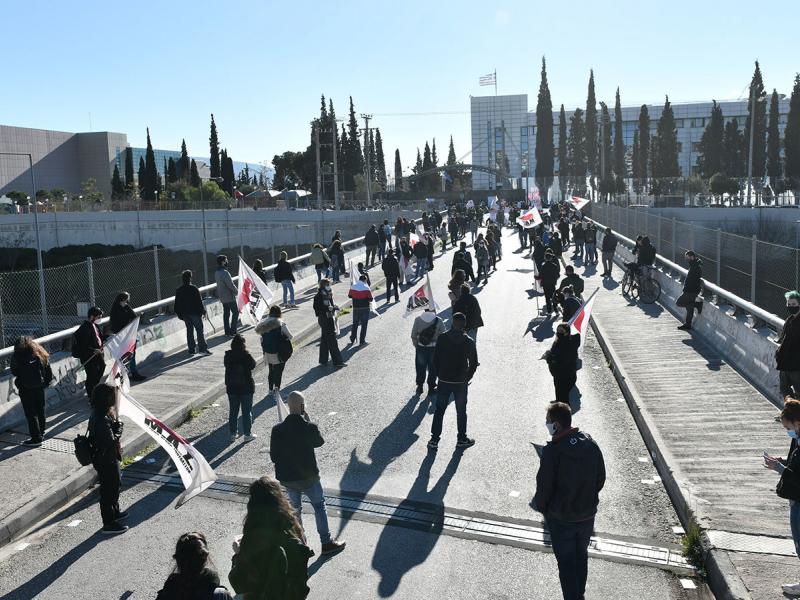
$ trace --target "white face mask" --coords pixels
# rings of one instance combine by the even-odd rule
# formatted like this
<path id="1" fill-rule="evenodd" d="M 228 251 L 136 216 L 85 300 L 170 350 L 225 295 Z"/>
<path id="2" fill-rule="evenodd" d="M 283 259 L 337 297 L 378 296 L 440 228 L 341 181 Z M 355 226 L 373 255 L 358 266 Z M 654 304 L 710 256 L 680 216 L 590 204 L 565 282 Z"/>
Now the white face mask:
<path id="1" fill-rule="evenodd" d="M 329 292 L 331 291 L 331 287 L 329 286 L 325 286 L 325 290 Z"/>
<path id="2" fill-rule="evenodd" d="M 545 424 L 550 436 L 554 436 L 556 433 L 556 424 L 547 422 L 546 424 Z"/>

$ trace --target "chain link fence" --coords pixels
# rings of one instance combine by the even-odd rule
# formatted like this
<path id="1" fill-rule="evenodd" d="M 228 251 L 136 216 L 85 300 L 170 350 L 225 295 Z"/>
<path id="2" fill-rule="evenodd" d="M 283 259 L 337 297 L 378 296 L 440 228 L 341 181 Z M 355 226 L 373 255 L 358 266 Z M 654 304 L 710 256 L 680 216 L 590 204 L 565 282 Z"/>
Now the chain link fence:
<path id="1" fill-rule="evenodd" d="M 703 260 L 703 278 L 707 280 L 772 313 L 782 315 L 785 311 L 784 292 L 800 288 L 800 249 L 757 240 L 756 236 L 748 237 L 729 233 L 653 214 L 644 209 L 591 202 L 589 212 L 591 218 L 634 240 L 639 234 L 648 236 L 660 255 L 685 267 L 684 253 L 692 248 Z"/>

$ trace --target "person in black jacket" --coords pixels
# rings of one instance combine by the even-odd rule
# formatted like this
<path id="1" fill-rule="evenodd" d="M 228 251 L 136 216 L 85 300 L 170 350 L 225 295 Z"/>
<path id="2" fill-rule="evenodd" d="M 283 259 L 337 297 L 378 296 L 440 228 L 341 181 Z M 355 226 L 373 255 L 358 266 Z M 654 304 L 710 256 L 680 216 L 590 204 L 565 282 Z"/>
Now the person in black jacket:
<path id="1" fill-rule="evenodd" d="M 220 585 L 220 579 L 218 573 L 209 565 L 210 561 L 208 545 L 205 536 L 198 532 L 192 532 L 181 535 L 177 542 L 174 557 L 176 564 L 174 572 L 169 575 L 163 587 L 156 596 L 156 600 L 229 600 L 233 598 L 225 587 Z"/>
<path id="2" fill-rule="evenodd" d="M 119 502 L 121 479 L 120 465 L 121 461 L 121 447 L 119 441 L 122 435 L 123 425 L 118 419 L 115 408 L 116 398 L 116 387 L 103 383 L 97 385 L 93 390 L 92 401 L 92 412 L 89 419 L 89 438 L 92 450 L 92 463 L 97 473 L 100 490 L 100 507 L 103 524 L 102 533 L 111 535 L 125 532 L 129 528 L 121 523 L 128 515 L 127 511 L 120 511 Z"/>
<path id="3" fill-rule="evenodd" d="M 787 311 L 790 313 L 785 322 L 778 340 L 779 345 L 775 352 L 776 367 L 779 372 L 779 387 L 781 396 L 785 398 L 789 396 L 795 398 L 800 397 L 800 322 L 798 315 L 800 308 L 800 291 L 790 291 L 785 294 Z"/>
<path id="4" fill-rule="evenodd" d="M 602 277 L 612 277 L 613 260 L 618 240 L 617 236 L 613 232 L 611 228 L 607 227 L 604 232 L 601 247 L 603 270 Z"/>
<path id="5" fill-rule="evenodd" d="M 703 303 L 697 299 L 702 289 L 702 262 L 697 256 L 694 251 L 690 250 L 684 253 L 689 266 L 682 294 L 676 301 L 676 306 L 686 308 L 686 319 L 684 324 L 678 327 L 678 329 L 685 330 L 691 330 L 694 312 L 695 308 L 699 313 L 702 313 Z"/>
<path id="6" fill-rule="evenodd" d="M 467 335 L 475 342 L 477 341 L 477 332 L 479 328 L 484 326 L 481 314 L 481 309 L 477 298 L 471 294 L 471 289 L 468 284 L 463 283 L 458 297 L 453 304 L 452 311 L 465 314 L 466 320 L 465 330 Z"/>
<path id="7" fill-rule="evenodd" d="M 789 452 L 786 459 L 771 456 L 764 452 L 764 467 L 780 474 L 780 478 L 776 491 L 778 496 L 790 501 L 790 528 L 796 553 L 800 558 L 800 443 L 800 401 L 788 397 L 780 414 L 781 422 L 791 440 Z M 792 596 L 800 596 L 800 583 L 782 584 L 783 593 Z"/>
<path id="8" fill-rule="evenodd" d="M 53 375 L 49 360 L 49 356 L 45 349 L 32 338 L 28 336 L 22 336 L 16 341 L 13 354 L 10 363 L 10 367 L 28 425 L 30 438 L 23 442 L 23 446 L 36 447 L 41 446 L 46 427 L 45 408 L 45 395 L 46 389 L 52 381 Z"/>
<path id="9" fill-rule="evenodd" d="M 542 448 L 540 466 L 536 479 L 536 492 L 530 506 L 544 515 L 558 566 L 562 593 L 565 600 L 580 600 L 584 598 L 588 571 L 588 549 L 599 502 L 599 493 L 604 486 L 606 475 L 602 452 L 596 442 L 587 434 L 572 426 L 572 416 L 570 406 L 560 402 L 549 405 L 546 415 L 546 426 L 552 439 Z"/>
<path id="10" fill-rule="evenodd" d="M 570 326 L 566 323 L 562 323 L 557 326 L 556 333 L 556 338 L 550 349 L 543 356 L 547 362 L 550 372 L 553 377 L 556 398 L 556 402 L 569 403 L 569 395 L 576 382 L 577 364 L 579 341 L 579 335 L 570 335 Z"/>
<path id="11" fill-rule="evenodd" d="M 416 258 L 416 264 L 415 279 L 419 279 L 424 276 L 428 269 L 428 247 L 425 239 L 421 239 L 413 246 L 413 253 Z"/>
<path id="12" fill-rule="evenodd" d="M 191 270 L 185 270 L 182 274 L 183 285 L 175 290 L 174 311 L 178 318 L 184 322 L 186 327 L 188 352 L 191 356 L 196 353 L 195 332 L 197 336 L 197 346 L 201 354 L 211 354 L 203 334 L 204 330 L 203 319 L 207 314 L 199 289 L 191 283 L 193 275 Z"/>
<path id="13" fill-rule="evenodd" d="M 122 292 L 115 298 L 110 311 L 110 326 L 111 330 L 114 334 L 118 333 L 137 318 L 136 314 L 129 303 L 131 295 L 127 292 Z M 145 375 L 140 374 L 137 368 L 135 350 L 130 356 L 127 365 L 131 374 L 130 379 L 134 381 L 142 381 L 146 379 Z"/>
<path id="14" fill-rule="evenodd" d="M 438 337 L 434 351 L 433 362 L 438 378 L 436 406 L 431 428 L 431 437 L 428 443 L 428 449 L 436 450 L 440 440 L 444 415 L 451 398 L 455 401 L 457 416 L 457 429 L 458 435 L 456 447 L 461 450 L 474 446 L 475 440 L 467 437 L 467 410 L 468 386 L 478 367 L 478 360 L 475 342 L 465 333 L 466 317 L 463 313 L 456 312 L 452 315 L 452 329 Z"/>
<path id="15" fill-rule="evenodd" d="M 280 254 L 279 260 L 274 270 L 274 279 L 282 285 L 283 291 L 283 307 L 296 308 L 294 290 L 295 277 L 293 273 L 293 266 L 288 260 L 288 253 L 283 250 Z M 289 301 L 287 304 L 287 293 L 289 297 Z"/>
<path id="16" fill-rule="evenodd" d="M 472 256 L 467 250 L 467 242 L 461 241 L 459 250 L 454 255 L 451 268 L 451 274 L 455 273 L 455 271 L 459 269 L 463 270 L 467 278 L 471 279 L 474 285 L 477 282 L 473 268 L 472 260 Z"/>
<path id="17" fill-rule="evenodd" d="M 94 388 L 100 381 L 105 370 L 105 362 L 103 350 L 103 336 L 96 322 L 103 317 L 103 311 L 94 305 L 88 310 L 87 319 L 79 327 L 74 336 L 72 352 L 73 357 L 78 358 L 86 374 L 85 389 L 90 403 Z"/>
<path id="18" fill-rule="evenodd" d="M 324 278 L 320 281 L 318 291 L 314 298 L 313 306 L 320 328 L 319 365 L 328 365 L 329 354 L 334 367 L 345 367 L 338 345 L 335 320 L 339 308 L 334 302 L 331 287 L 330 280 Z"/>
<path id="19" fill-rule="evenodd" d="M 373 266 L 377 252 L 379 241 L 379 235 L 376 227 L 373 223 L 364 236 L 364 243 L 366 247 L 366 261 L 368 268 Z"/>
<path id="20" fill-rule="evenodd" d="M 255 388 L 252 372 L 255 368 L 256 364 L 252 355 L 247 351 L 245 338 L 240 334 L 235 334 L 231 343 L 231 349 L 225 352 L 224 358 L 226 390 L 229 402 L 229 423 L 230 441 L 234 442 L 237 437 L 237 428 L 239 412 L 241 408 L 242 425 L 245 441 L 251 441 L 258 436 L 252 432 L 252 407 Z"/>
<path id="21" fill-rule="evenodd" d="M 270 457 L 275 466 L 276 479 L 284 486 L 290 501 L 296 512 L 297 519 L 302 525 L 302 496 L 305 495 L 314 508 L 317 529 L 321 542 L 323 555 L 336 553 L 344 549 L 346 542 L 333 540 L 330 533 L 324 496 L 314 450 L 325 444 L 317 425 L 311 422 L 306 410 L 305 399 L 302 393 L 294 391 L 289 394 L 287 402 L 290 414 L 284 421 L 273 427 L 270 442 Z"/>
<path id="22" fill-rule="evenodd" d="M 398 283 L 400 275 L 400 269 L 398 260 L 394 253 L 391 250 L 387 252 L 385 257 L 382 262 L 382 270 L 386 279 L 386 304 L 390 301 L 391 292 L 394 288 L 395 301 L 399 303 L 399 298 Z"/>
<path id="23" fill-rule="evenodd" d="M 560 273 L 560 268 L 553 252 L 549 248 L 545 254 L 545 259 L 539 270 L 539 274 L 545 299 L 547 313 L 551 314 L 554 310 L 553 300 Z"/>

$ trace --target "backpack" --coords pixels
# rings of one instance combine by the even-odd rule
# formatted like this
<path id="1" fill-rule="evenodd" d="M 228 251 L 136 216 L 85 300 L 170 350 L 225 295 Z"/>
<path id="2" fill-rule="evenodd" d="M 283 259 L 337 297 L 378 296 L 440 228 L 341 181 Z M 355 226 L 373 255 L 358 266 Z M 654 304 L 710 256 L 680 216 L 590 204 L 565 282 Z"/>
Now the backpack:
<path id="1" fill-rule="evenodd" d="M 419 334 L 418 339 L 418 345 L 428 346 L 432 341 L 436 333 L 438 326 L 439 319 L 440 318 L 436 317 L 431 325 L 422 330 Z"/>
<path id="2" fill-rule="evenodd" d="M 70 341 L 71 356 L 74 358 L 79 359 L 81 358 L 79 345 L 79 341 L 77 337 L 77 329 L 72 335 Z"/>
<path id="3" fill-rule="evenodd" d="M 87 431 L 85 435 L 78 434 L 74 439 L 74 453 L 80 465 L 85 466 L 92 464 L 92 454 L 93 454 L 91 442 L 89 438 L 89 430 L 87 425 Z"/>
<path id="4" fill-rule="evenodd" d="M 280 326 L 261 335 L 261 348 L 264 353 L 275 354 L 279 353 L 279 343 L 282 336 Z"/>
<path id="5" fill-rule="evenodd" d="M 308 560 L 314 554 L 304 543 L 289 535 L 284 535 L 269 564 L 267 579 L 268 583 L 260 600 L 267 600 L 273 598 L 279 598 L 283 600 L 303 600 L 308 596 L 310 589 L 307 584 L 308 578 Z"/>

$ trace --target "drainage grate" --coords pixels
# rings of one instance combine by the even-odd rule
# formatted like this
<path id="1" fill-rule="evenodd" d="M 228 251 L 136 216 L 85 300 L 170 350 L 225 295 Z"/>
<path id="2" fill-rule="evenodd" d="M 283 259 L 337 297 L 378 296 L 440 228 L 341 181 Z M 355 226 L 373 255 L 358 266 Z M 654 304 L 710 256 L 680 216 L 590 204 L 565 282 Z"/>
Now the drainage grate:
<path id="1" fill-rule="evenodd" d="M 707 530 L 707 534 L 710 542 L 716 548 L 731 551 L 790 556 L 796 556 L 796 550 L 792 539 L 730 532 L 717 530 Z"/>
<path id="2" fill-rule="evenodd" d="M 71 440 L 56 438 L 44 438 L 42 445 L 38 448 L 41 449 L 63 453 L 70 453 L 74 452 L 74 446 Z M 22 444 L 28 437 L 27 435 L 15 432 L 6 432 L 0 435 L 0 453 L 9 451 Z M 31 448 L 32 451 L 37 448 Z"/>
<path id="3" fill-rule="evenodd" d="M 359 520 L 397 525 L 469 539 L 536 550 L 551 550 L 550 535 L 542 525 L 534 523 L 520 523 L 487 518 L 463 511 L 450 510 L 444 507 L 398 499 L 377 498 L 368 496 L 356 497 L 346 494 L 325 493 L 326 503 L 329 510 L 348 514 Z M 592 557 L 662 568 L 683 575 L 695 575 L 694 570 L 682 555 L 678 547 L 669 548 L 604 537 L 592 537 L 589 552 Z M 179 489 L 184 489 L 177 475 L 151 472 L 130 467 L 124 471 L 125 479 L 165 485 Z M 226 479 L 218 479 L 204 494 L 212 491 L 212 495 L 233 496 L 240 502 L 248 495 L 249 483 Z"/>

